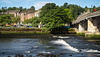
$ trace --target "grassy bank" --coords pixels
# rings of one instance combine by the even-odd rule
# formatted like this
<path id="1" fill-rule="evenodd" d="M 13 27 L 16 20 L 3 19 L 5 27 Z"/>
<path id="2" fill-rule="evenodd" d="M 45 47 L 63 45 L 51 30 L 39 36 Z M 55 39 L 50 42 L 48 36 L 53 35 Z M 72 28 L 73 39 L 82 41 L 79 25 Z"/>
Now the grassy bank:
<path id="1" fill-rule="evenodd" d="M 12 38 L 15 37 L 15 38 L 18 37 L 33 37 L 37 34 L 42 34 L 40 35 L 45 34 L 50 34 L 50 30 L 49 32 L 46 28 L 0 28 L 0 38 L 5 37 L 5 38 L 8 37 Z"/>
<path id="2" fill-rule="evenodd" d="M 89 35 L 85 35 L 85 33 L 77 33 L 76 35 L 85 39 L 89 41 L 100 41 L 100 35 L 94 35 L 96 34 Z"/>
<path id="3" fill-rule="evenodd" d="M 53 35 L 47 32 L 35 32 L 31 31 L 25 32 L 27 31 L 4 31 L 0 32 L 0 38 L 51 38 L 52 36 Z"/>
<path id="4" fill-rule="evenodd" d="M 2 28 L 2 29 L 0 29 L 0 36 L 2 38 L 2 37 L 5 37 L 6 38 L 6 37 L 11 37 L 12 39 L 13 37 L 34 37 L 36 35 L 38 36 L 38 35 L 42 37 L 41 35 L 44 35 L 44 34 L 47 35 L 48 34 L 48 35 L 51 35 L 51 32 L 50 31 L 48 31 L 48 29 L 45 28 Z M 71 34 L 75 34 L 75 33 L 73 29 L 69 29 L 68 31 L 70 32 L 68 34 L 66 34 L 66 31 L 63 31 L 64 33 L 62 33 L 63 35 L 71 35 Z M 60 33 L 57 33 L 56 35 Z M 59 32 L 58 30 L 57 32 Z M 55 34 L 54 35 L 55 35 Z"/>

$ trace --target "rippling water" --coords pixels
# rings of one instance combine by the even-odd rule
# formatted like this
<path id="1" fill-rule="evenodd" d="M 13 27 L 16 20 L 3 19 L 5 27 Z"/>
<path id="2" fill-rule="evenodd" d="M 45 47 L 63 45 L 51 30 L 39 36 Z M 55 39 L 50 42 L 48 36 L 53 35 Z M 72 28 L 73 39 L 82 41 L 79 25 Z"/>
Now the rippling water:
<path id="1" fill-rule="evenodd" d="M 57 57 L 57 56 L 62 57 L 71 57 L 69 56 L 74 57 L 96 57 L 100 56 L 100 45 L 92 42 L 93 43 L 89 42 L 88 42 L 84 40 L 78 38 L 74 36 L 52 36 L 52 38 L 48 38 L 48 36 L 46 39 L 42 39 L 41 37 L 41 39 L 31 38 L 0 38 L 0 57 L 7 57 L 8 55 L 14 57 L 15 57 L 16 54 L 24 54 L 22 55 L 26 56 L 30 55 L 39 57 L 44 56 L 44 57 L 48 55 L 48 56 L 55 55 Z"/>

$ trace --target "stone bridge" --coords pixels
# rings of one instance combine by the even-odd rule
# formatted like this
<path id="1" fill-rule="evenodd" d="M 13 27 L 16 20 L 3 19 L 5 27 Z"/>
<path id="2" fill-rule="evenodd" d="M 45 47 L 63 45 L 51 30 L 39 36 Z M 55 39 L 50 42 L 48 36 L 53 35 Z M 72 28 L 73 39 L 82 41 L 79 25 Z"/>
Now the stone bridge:
<path id="1" fill-rule="evenodd" d="M 88 10 L 88 11 L 80 14 L 76 20 L 71 23 L 73 24 L 76 29 L 77 27 L 78 32 L 86 32 L 84 31 L 89 32 L 95 33 L 96 32 L 100 32 L 100 9 L 99 11 L 91 12 Z"/>

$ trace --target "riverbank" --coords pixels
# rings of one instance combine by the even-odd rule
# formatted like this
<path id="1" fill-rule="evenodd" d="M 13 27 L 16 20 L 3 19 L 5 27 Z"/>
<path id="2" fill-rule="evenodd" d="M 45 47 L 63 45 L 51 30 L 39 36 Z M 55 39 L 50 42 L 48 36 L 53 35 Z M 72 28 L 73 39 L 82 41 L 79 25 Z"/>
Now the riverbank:
<path id="1" fill-rule="evenodd" d="M 49 32 L 40 32 L 28 31 L 3 31 L 1 32 L 0 33 L 0 38 L 51 38 L 56 35 L 56 36 L 60 36 L 58 35 L 63 36 L 71 36 L 76 34 L 52 34 Z M 71 33 L 72 33 L 72 32 L 71 31 Z"/>
<path id="2" fill-rule="evenodd" d="M 85 35 L 85 33 L 78 33 L 76 34 L 78 38 L 79 37 L 88 41 L 100 41 L 100 35 L 94 35 L 96 34 L 89 35 Z"/>
<path id="3" fill-rule="evenodd" d="M 40 31 L 1 31 L 0 34 L 0 38 L 51 38 L 55 35 L 69 36 L 76 36 L 80 38 L 84 39 L 88 41 L 100 41 L 100 35 L 87 35 L 87 36 L 83 33 L 78 33 L 74 34 L 76 33 L 74 32 L 75 33 L 71 32 L 68 34 L 51 34 L 50 32 Z"/>
<path id="4" fill-rule="evenodd" d="M 27 31 L 4 31 L 0 32 L 0 38 L 40 38 L 53 37 L 51 36 L 53 35 L 48 32 L 39 32 Z"/>

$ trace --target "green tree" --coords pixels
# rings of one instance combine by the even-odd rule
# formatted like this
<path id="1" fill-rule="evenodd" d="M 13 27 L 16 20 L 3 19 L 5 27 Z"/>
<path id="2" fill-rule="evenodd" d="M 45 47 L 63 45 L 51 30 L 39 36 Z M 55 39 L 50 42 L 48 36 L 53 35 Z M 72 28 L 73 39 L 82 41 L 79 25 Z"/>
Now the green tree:
<path id="1" fill-rule="evenodd" d="M 0 17 L 0 22 L 4 27 L 6 24 L 10 24 L 12 22 L 11 17 L 10 15 L 3 15 L 1 16 Z"/>
<path id="2" fill-rule="evenodd" d="M 34 10 L 32 11 L 35 12 L 35 7 L 33 6 L 30 7 Z"/>
<path id="3" fill-rule="evenodd" d="M 75 4 L 72 4 L 68 5 L 68 8 L 72 14 L 73 18 L 73 20 L 76 20 L 77 18 L 84 10 L 81 6 L 73 5 Z"/>
<path id="4" fill-rule="evenodd" d="M 53 28 L 55 28 L 55 27 L 61 27 L 61 26 L 64 26 L 64 24 L 68 23 L 69 22 L 71 21 L 72 15 L 71 12 L 68 9 L 65 9 L 61 7 L 56 6 L 56 4 L 53 4 L 52 3 L 50 4 L 50 3 L 45 5 L 42 9 L 46 9 L 46 11 L 43 10 L 41 11 L 42 13 L 40 14 L 40 16 L 42 18 L 42 24 L 45 24 L 47 28 L 52 31 Z M 44 15 L 44 16 L 41 16 L 41 15 Z M 54 5 L 55 7 L 53 7 Z M 52 5 L 51 4 L 52 4 Z"/>
<path id="5" fill-rule="evenodd" d="M 65 9 L 68 8 L 68 3 L 66 1 L 66 4 L 65 2 L 63 6 L 60 6 Z"/>
<path id="6" fill-rule="evenodd" d="M 23 7 L 19 7 L 19 10 L 23 10 Z"/>
<path id="7" fill-rule="evenodd" d="M 96 11 L 100 10 L 100 6 L 98 7 L 96 7 Z"/>
<path id="8" fill-rule="evenodd" d="M 95 8 L 96 10 L 96 6 L 94 4 L 92 11 L 93 13 Z"/>
<path id="9" fill-rule="evenodd" d="M 35 27 L 37 27 L 41 21 L 42 20 L 38 17 L 33 17 L 32 20 L 32 25 Z"/>
<path id="10" fill-rule="evenodd" d="M 86 5 L 84 9 L 85 11 L 86 13 L 88 9 L 88 8 Z"/>
<path id="11" fill-rule="evenodd" d="M 2 7 L 1 11 L 4 12 L 6 12 L 7 8 L 8 7 Z"/>
<path id="12" fill-rule="evenodd" d="M 25 24 L 29 24 L 29 23 L 33 25 L 35 27 L 37 27 L 41 21 L 42 20 L 38 17 L 33 17 L 33 18 L 25 20 L 24 21 L 23 23 Z"/>
<path id="13" fill-rule="evenodd" d="M 40 14 L 40 18 L 46 15 L 50 9 L 56 9 L 58 6 L 57 7 L 55 3 L 47 3 L 46 5 L 42 7 Z"/>
<path id="14" fill-rule="evenodd" d="M 20 22 L 20 17 L 19 16 L 17 17 L 12 17 L 12 21 L 13 23 L 17 23 Z"/>

